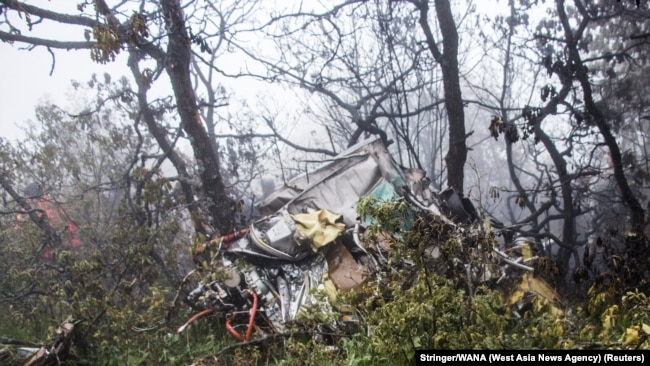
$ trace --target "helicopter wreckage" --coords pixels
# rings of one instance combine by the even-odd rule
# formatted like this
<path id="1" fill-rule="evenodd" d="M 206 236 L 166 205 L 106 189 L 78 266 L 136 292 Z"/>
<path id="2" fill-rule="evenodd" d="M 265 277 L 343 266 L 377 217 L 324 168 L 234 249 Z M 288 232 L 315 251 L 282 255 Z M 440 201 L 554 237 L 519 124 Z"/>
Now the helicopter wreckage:
<path id="1" fill-rule="evenodd" d="M 401 168 L 378 139 L 371 139 L 355 145 L 308 174 L 296 177 L 264 199 L 257 207 L 263 216 L 243 230 L 214 239 L 194 249 L 195 261 L 205 275 L 187 298 L 201 310 L 176 331 L 180 334 L 193 322 L 206 315 L 218 315 L 231 335 L 242 343 L 273 334 L 285 333 L 298 321 L 301 310 L 333 308 L 337 292 L 352 291 L 362 285 L 372 273 L 393 264 L 386 259 L 390 253 L 393 233 L 385 232 L 378 236 L 368 234 L 376 221 L 371 217 L 360 217 L 357 210 L 360 200 L 371 197 L 379 202 L 395 200 L 406 202 L 412 215 L 402 218 L 405 231 L 412 227 L 414 217 L 427 216 L 451 232 L 491 231 L 499 236 L 498 230 L 480 219 L 471 201 L 452 189 L 437 193 L 430 189 L 429 179 L 422 170 Z M 536 299 L 549 300 L 559 312 L 562 306 L 558 295 L 543 279 L 536 275 L 532 264 L 536 258 L 533 253 L 534 243 L 524 238 L 519 238 L 510 243 L 478 246 L 470 251 L 475 257 L 462 264 L 469 289 L 487 281 L 497 284 L 507 278 L 516 285 L 507 294 L 515 315 Z M 330 330 L 356 331 L 364 322 L 353 312 L 344 313 L 335 324 L 323 324 Z M 437 272 L 444 272 L 440 243 L 427 243 L 426 259 Z M 458 245 L 474 245 L 464 241 Z"/>

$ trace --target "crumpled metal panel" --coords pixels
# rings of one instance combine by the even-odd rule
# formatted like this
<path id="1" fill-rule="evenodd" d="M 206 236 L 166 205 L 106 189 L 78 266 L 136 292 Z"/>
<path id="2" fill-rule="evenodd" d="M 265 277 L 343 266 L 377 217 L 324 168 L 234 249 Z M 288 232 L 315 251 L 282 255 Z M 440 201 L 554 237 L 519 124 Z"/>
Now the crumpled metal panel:
<path id="1" fill-rule="evenodd" d="M 401 170 L 378 138 L 363 141 L 340 154 L 314 171 L 297 177 L 288 182 L 284 187 L 276 191 L 259 204 L 258 208 L 262 214 L 268 214 L 277 211 L 284 206 L 290 214 L 309 213 L 324 208 L 342 215 L 347 228 L 355 225 L 357 215 L 355 206 L 359 199 L 367 195 L 377 186 L 383 182 L 387 182 L 399 189 L 404 185 L 404 176 Z"/>

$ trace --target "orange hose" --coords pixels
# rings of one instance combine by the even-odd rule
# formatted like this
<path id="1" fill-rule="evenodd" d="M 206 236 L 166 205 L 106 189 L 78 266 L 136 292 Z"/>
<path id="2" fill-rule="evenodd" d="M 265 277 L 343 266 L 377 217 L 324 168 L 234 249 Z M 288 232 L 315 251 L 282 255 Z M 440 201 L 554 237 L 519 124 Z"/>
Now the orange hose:
<path id="1" fill-rule="evenodd" d="M 200 318 L 213 312 L 213 310 L 211 309 L 206 309 L 191 317 L 186 323 L 177 330 L 177 334 L 179 334 L 188 326 Z"/>
<path id="2" fill-rule="evenodd" d="M 246 338 L 242 337 L 240 333 L 232 327 L 232 316 L 228 316 L 225 325 L 227 330 L 237 339 L 242 342 L 246 342 L 250 341 L 255 324 L 255 318 L 258 306 L 258 298 L 255 292 L 249 290 L 248 292 L 252 295 L 253 299 L 253 305 L 250 311 L 249 320 L 245 337 Z"/>
<path id="3" fill-rule="evenodd" d="M 254 325 L 254 320 L 257 310 L 258 303 L 258 299 L 256 294 L 253 290 L 248 292 L 253 296 L 253 306 L 250 311 L 250 315 L 246 336 L 246 341 L 250 341 L 251 336 Z"/>
<path id="4" fill-rule="evenodd" d="M 225 325 L 227 330 L 237 339 L 241 342 L 243 342 L 245 341 L 243 337 L 232 327 L 231 322 L 231 317 L 228 317 L 228 318 Z"/>

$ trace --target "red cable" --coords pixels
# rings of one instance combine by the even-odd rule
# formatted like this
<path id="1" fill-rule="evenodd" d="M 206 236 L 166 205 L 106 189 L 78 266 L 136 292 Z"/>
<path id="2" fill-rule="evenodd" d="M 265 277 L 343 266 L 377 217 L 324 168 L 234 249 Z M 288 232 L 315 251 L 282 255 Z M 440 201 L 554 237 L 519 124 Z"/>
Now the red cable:
<path id="1" fill-rule="evenodd" d="M 231 323 L 232 319 L 232 316 L 228 316 L 225 325 L 227 330 L 237 339 L 242 342 L 246 342 L 250 341 L 255 323 L 255 318 L 258 306 L 258 298 L 255 292 L 249 290 L 249 292 L 253 298 L 253 305 L 250 311 L 248 324 L 245 338 L 241 336 L 241 334 L 233 328 Z"/>
<path id="2" fill-rule="evenodd" d="M 243 337 L 232 327 L 231 322 L 231 317 L 229 316 L 226 321 L 226 323 L 225 325 L 227 330 L 237 339 L 242 342 L 244 342 L 245 341 Z"/>
<path id="3" fill-rule="evenodd" d="M 191 317 L 186 323 L 177 330 L 177 334 L 179 334 L 188 326 L 192 323 L 200 318 L 213 312 L 213 310 L 211 309 L 206 309 Z"/>
<path id="4" fill-rule="evenodd" d="M 254 325 L 254 319 L 256 314 L 258 303 L 258 299 L 256 293 L 253 291 L 249 291 L 250 293 L 253 297 L 253 307 L 251 308 L 249 322 L 247 331 L 246 336 L 246 341 L 250 341 L 251 336 Z"/>

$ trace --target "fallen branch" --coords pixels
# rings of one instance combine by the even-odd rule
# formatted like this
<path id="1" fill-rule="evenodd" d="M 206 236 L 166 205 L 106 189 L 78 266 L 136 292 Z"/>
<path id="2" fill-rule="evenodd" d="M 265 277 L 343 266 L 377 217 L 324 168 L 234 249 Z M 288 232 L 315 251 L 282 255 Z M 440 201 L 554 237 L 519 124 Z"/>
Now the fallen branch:
<path id="1" fill-rule="evenodd" d="M 72 342 L 73 334 L 76 322 L 70 316 L 58 329 L 57 333 L 50 345 L 43 346 L 24 363 L 23 366 L 51 366 L 63 364 L 69 353 Z"/>
<path id="2" fill-rule="evenodd" d="M 8 365 L 16 359 L 16 357 L 11 350 L 7 347 L 0 349 L 0 364 L 6 364 Z"/>
<path id="3" fill-rule="evenodd" d="M 15 345 L 33 347 L 40 347 L 43 345 L 41 344 L 35 343 L 27 341 L 20 340 L 3 337 L 0 336 L 0 344 L 11 345 Z"/>
<path id="4" fill-rule="evenodd" d="M 188 279 L 196 272 L 196 270 L 192 270 L 183 278 L 178 287 L 177 292 L 173 300 L 171 308 L 170 308 L 166 317 L 166 321 L 168 321 L 171 319 L 171 315 L 173 310 L 177 305 L 181 294 L 183 286 L 187 283 Z"/>

